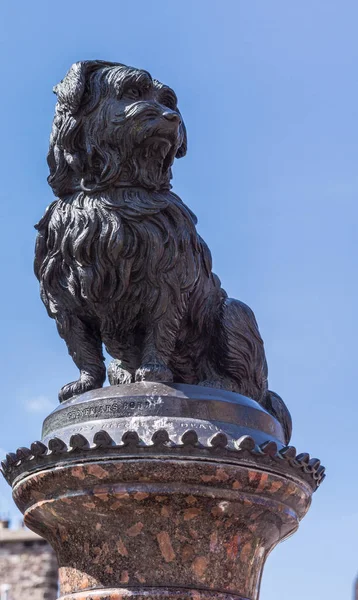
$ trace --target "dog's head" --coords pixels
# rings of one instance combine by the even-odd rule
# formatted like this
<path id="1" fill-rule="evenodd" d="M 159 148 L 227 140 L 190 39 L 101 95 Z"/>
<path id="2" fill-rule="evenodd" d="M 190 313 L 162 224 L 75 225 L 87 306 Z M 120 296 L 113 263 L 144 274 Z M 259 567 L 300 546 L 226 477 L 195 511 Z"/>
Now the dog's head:
<path id="1" fill-rule="evenodd" d="M 157 190 L 170 188 L 171 168 L 175 157 L 179 158 L 185 155 L 187 143 L 185 127 L 177 105 L 177 99 L 173 90 L 152 78 L 148 72 L 120 64 L 101 61 L 84 61 L 73 64 L 65 78 L 54 88 L 57 98 L 56 112 L 53 124 L 48 159 L 50 170 L 49 183 L 56 195 L 62 196 L 82 189 L 89 193 L 107 189 L 111 186 L 136 186 Z"/>

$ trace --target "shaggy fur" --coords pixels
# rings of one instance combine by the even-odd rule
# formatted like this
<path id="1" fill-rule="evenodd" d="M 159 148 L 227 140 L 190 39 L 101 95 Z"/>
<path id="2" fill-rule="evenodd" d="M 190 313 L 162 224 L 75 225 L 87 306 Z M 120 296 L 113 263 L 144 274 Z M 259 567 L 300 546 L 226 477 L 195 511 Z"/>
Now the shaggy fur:
<path id="1" fill-rule="evenodd" d="M 263 344 L 253 312 L 238 300 L 228 299 L 217 276 L 212 273 L 210 251 L 196 231 L 196 218 L 179 197 L 170 191 L 171 167 L 175 157 L 185 156 L 186 134 L 174 92 L 142 71 L 114 63 L 87 61 L 73 65 L 65 79 L 55 89 L 58 99 L 49 150 L 50 183 L 58 199 L 52 203 L 39 223 L 34 270 L 40 282 L 42 300 L 67 344 L 69 352 L 80 371 L 80 379 L 61 388 L 60 401 L 104 384 L 105 374 L 102 343 L 115 360 L 109 367 L 110 383 L 116 383 L 147 380 L 209 385 L 243 393 L 266 406 L 290 429 L 282 400 L 267 392 L 267 370 Z"/>

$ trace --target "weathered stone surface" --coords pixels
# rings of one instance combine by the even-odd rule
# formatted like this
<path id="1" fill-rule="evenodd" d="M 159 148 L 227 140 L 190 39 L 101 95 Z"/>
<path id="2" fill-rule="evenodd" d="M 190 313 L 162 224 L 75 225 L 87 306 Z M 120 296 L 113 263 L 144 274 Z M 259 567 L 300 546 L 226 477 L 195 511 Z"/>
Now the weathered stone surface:
<path id="1" fill-rule="evenodd" d="M 24 598 L 31 598 L 31 600 L 55 600 L 57 596 L 58 574 L 58 569 L 56 556 L 51 546 L 44 540 L 31 531 L 22 529 L 17 530 L 5 529 L 0 529 L 0 590 L 4 596 L 7 590 L 7 597 L 11 600 L 24 600 Z"/>

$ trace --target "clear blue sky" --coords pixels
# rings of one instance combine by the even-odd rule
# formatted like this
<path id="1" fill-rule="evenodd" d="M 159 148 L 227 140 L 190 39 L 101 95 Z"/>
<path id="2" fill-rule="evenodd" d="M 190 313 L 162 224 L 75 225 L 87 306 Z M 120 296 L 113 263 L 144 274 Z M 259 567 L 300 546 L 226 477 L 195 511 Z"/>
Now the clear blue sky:
<path id="1" fill-rule="evenodd" d="M 0 447 L 8 452 L 39 438 L 42 419 L 56 406 L 58 389 L 76 375 L 75 368 L 42 305 L 32 267 L 35 233 L 33 226 L 53 197 L 47 183 L 46 155 L 55 99 L 50 91 L 75 60 L 99 58 L 141 66 L 176 89 L 188 130 L 190 148 L 186 158 L 176 162 L 173 188 L 199 217 L 199 230 L 212 249 L 215 268 L 229 294 L 243 300 L 254 309 L 266 344 L 271 387 L 283 396 L 295 420 L 293 442 L 299 450 L 321 458 L 329 472 L 297 534 L 274 550 L 267 562 L 262 585 L 262 600 L 350 600 L 353 579 L 358 568 L 358 520 L 356 463 L 357 391 L 357 299 L 358 83 L 358 4 L 353 0 L 181 0 L 177 3 L 159 0 L 80 0 L 3 2 L 0 10 L 2 55 L 0 109 L 1 129 L 0 143 L 2 225 L 1 230 L 1 404 Z M 15 513 L 7 485 L 0 481 L 0 511 Z"/>

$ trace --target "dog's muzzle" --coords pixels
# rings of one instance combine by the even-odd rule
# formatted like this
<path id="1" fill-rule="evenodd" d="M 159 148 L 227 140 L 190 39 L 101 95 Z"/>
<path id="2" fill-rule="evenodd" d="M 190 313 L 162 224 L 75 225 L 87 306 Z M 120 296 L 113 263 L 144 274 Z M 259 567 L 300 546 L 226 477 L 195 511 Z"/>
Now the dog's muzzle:
<path id="1" fill-rule="evenodd" d="M 181 118 L 179 114 L 175 111 L 170 111 L 166 110 L 166 111 L 162 113 L 163 118 L 170 122 L 171 123 L 175 124 L 174 123 L 178 126 L 181 124 Z"/>

